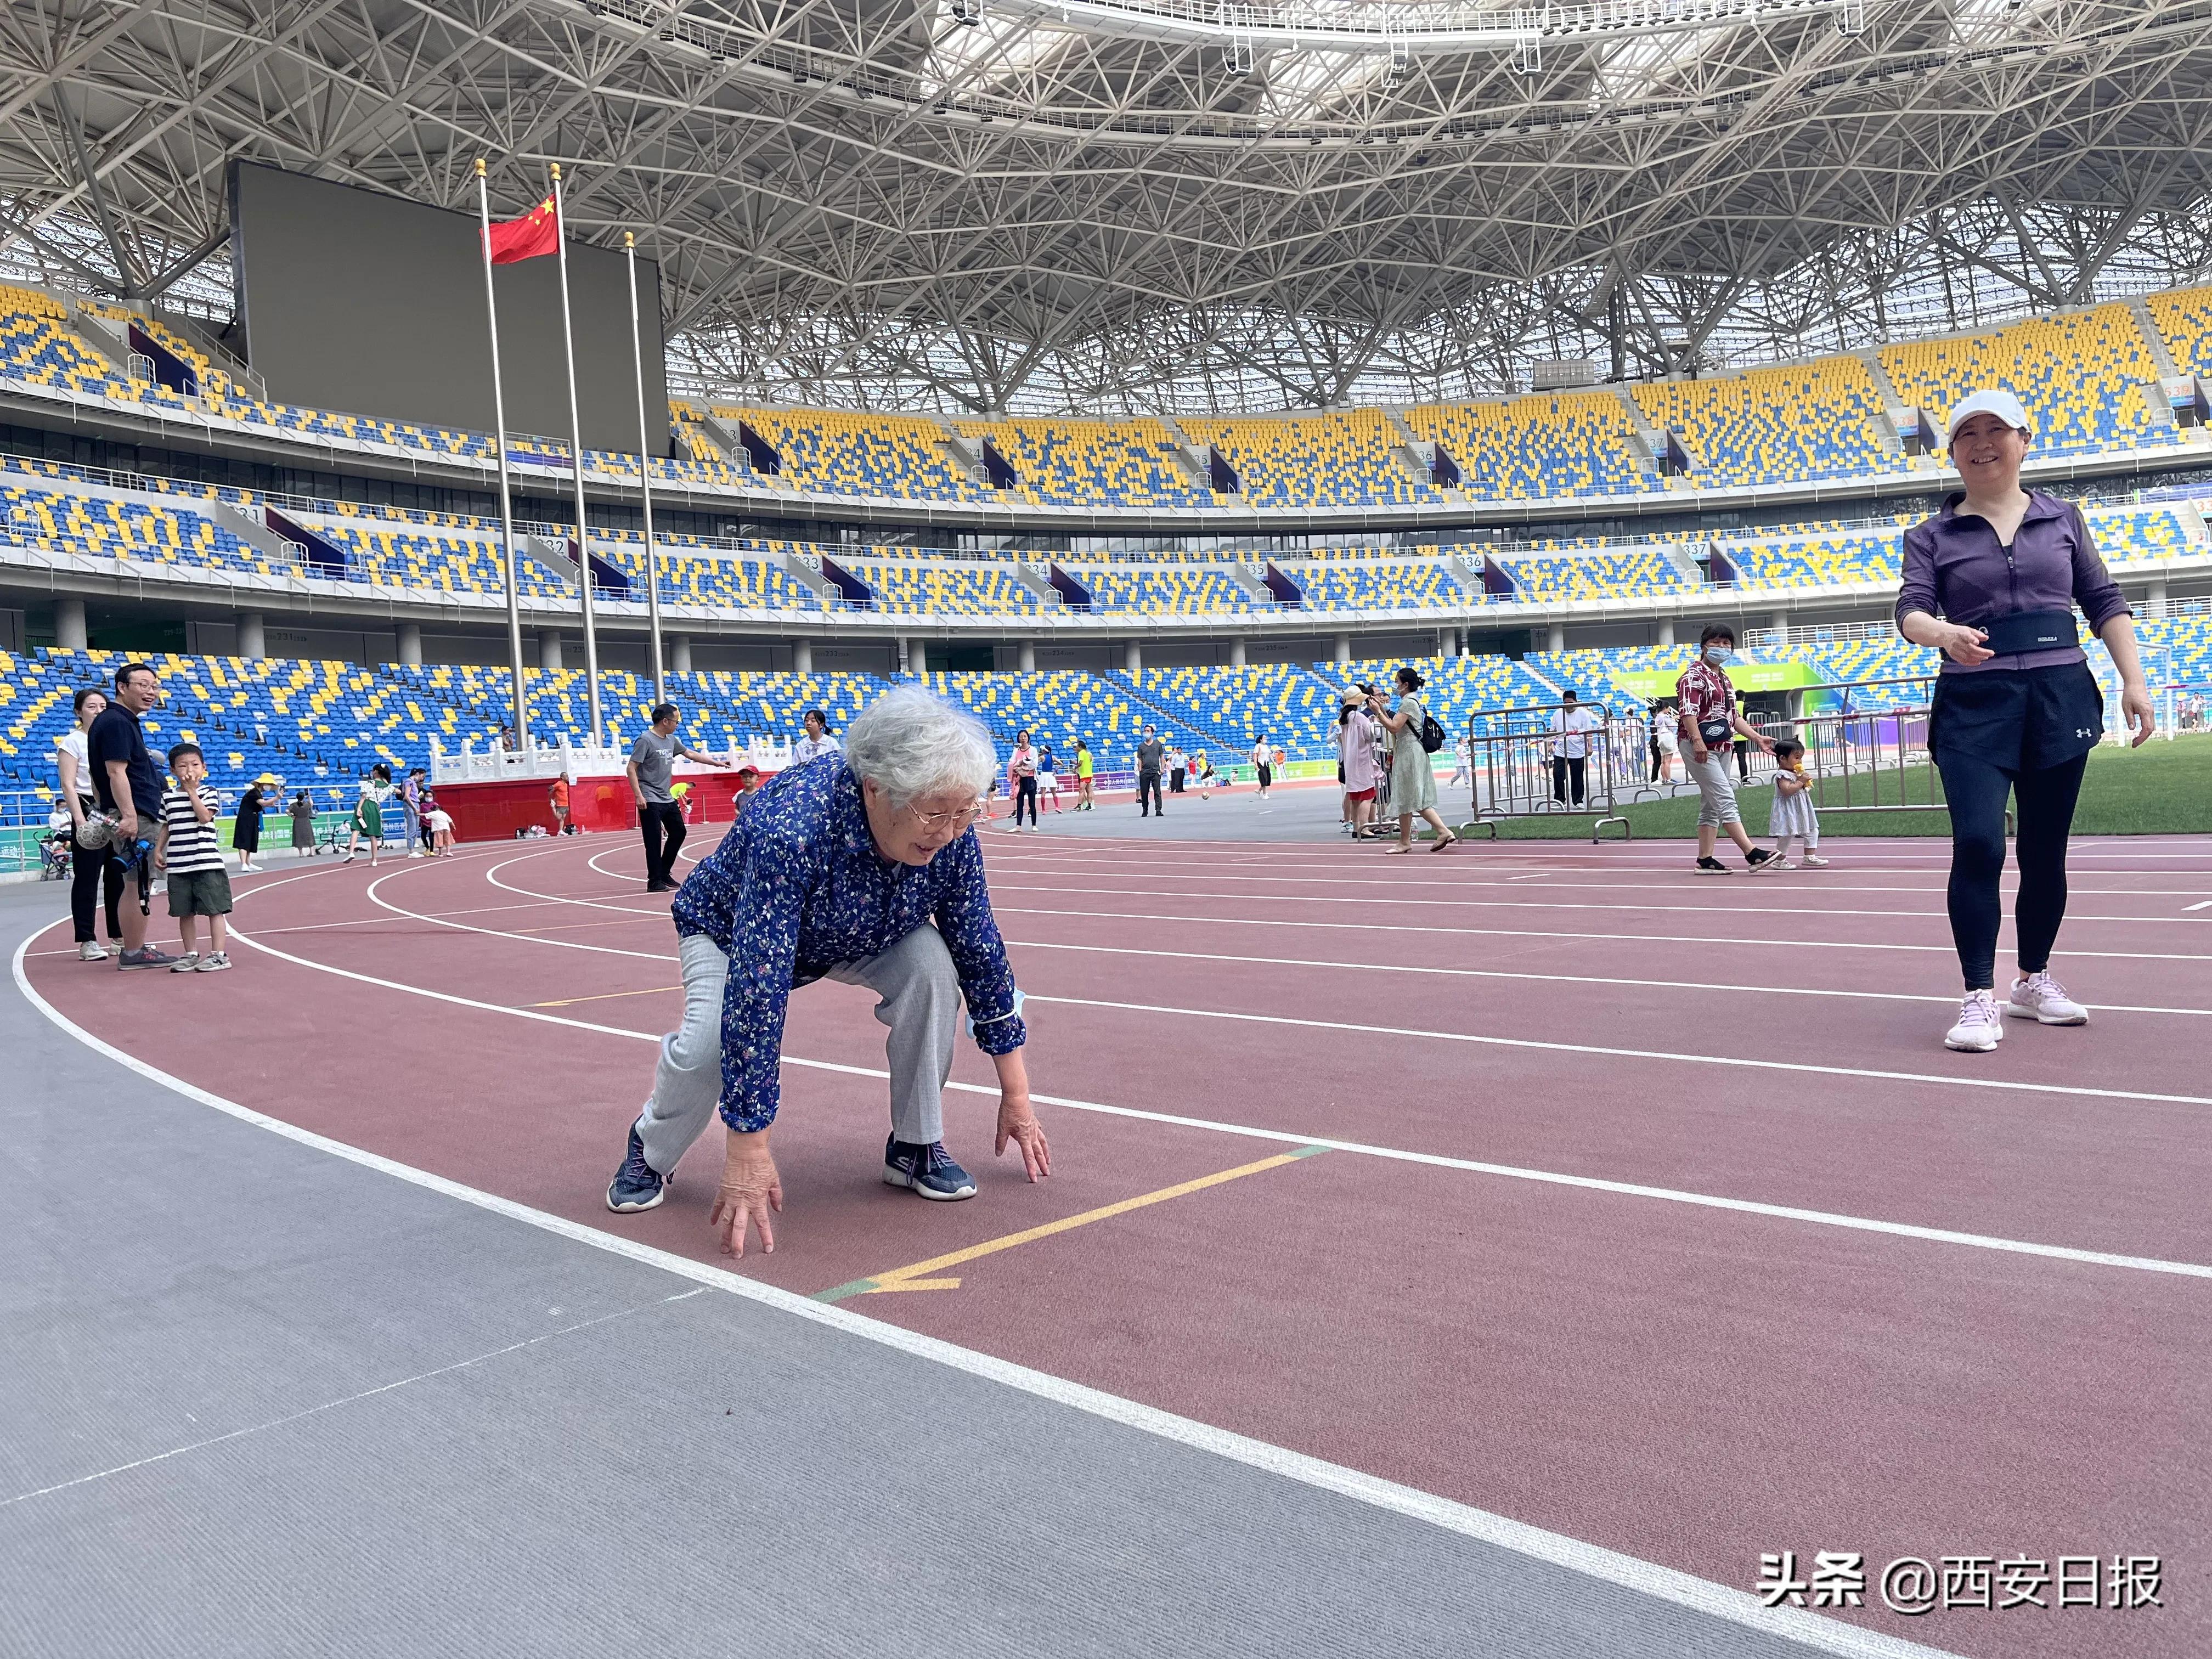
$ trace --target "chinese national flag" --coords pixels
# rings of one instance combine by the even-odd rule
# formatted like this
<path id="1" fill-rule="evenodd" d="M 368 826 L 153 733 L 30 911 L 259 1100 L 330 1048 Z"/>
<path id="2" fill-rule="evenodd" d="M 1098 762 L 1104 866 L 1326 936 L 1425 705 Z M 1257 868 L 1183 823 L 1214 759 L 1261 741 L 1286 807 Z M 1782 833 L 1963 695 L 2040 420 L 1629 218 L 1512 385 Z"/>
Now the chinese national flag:
<path id="1" fill-rule="evenodd" d="M 559 240 L 554 204 L 550 195 L 526 216 L 514 221 L 491 224 L 486 233 L 489 262 L 494 264 L 508 264 L 556 252 Z"/>

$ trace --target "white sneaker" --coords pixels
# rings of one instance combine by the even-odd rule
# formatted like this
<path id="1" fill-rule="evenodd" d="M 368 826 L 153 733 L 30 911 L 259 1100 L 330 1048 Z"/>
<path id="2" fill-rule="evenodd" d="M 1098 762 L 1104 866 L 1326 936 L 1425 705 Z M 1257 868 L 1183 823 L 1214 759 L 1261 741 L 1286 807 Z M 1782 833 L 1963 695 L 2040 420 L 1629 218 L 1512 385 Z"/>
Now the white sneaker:
<path id="1" fill-rule="evenodd" d="M 1796 863 L 1786 856 L 1778 855 L 1771 862 L 1759 867 L 1778 871 L 1790 871 L 1798 867 Z"/>
<path id="2" fill-rule="evenodd" d="M 216 951 L 194 964 L 193 972 L 204 973 L 228 970 L 233 965 L 226 952 Z"/>
<path id="3" fill-rule="evenodd" d="M 1804 868 L 1824 868 L 1828 866 L 1830 860 L 1814 853 L 1809 851 L 1802 854 L 1799 861 Z"/>
<path id="4" fill-rule="evenodd" d="M 199 952 L 194 951 L 184 953 L 176 957 L 171 964 L 170 970 L 173 973 L 186 973 L 194 971 L 200 959 Z"/>
<path id="5" fill-rule="evenodd" d="M 85 941 L 80 945 L 78 951 L 80 960 L 88 962 L 100 962 L 106 960 L 108 951 L 96 941 Z"/>
<path id="6" fill-rule="evenodd" d="M 1945 1034 L 1945 1047 L 1954 1050 L 1970 1052 L 1988 1052 L 1993 1050 L 2005 1034 L 1992 990 L 1969 991 L 1964 997 L 1957 1023 Z"/>
<path id="7" fill-rule="evenodd" d="M 417 860 L 422 858 L 425 855 L 419 850 L 412 850 L 407 855 L 409 860 Z"/>
<path id="8" fill-rule="evenodd" d="M 2062 986 L 2045 970 L 2014 980 L 2005 1012 L 2014 1018 L 2033 1018 L 2042 1024 L 2079 1025 L 2087 1024 L 2090 1011 L 2069 998 Z"/>

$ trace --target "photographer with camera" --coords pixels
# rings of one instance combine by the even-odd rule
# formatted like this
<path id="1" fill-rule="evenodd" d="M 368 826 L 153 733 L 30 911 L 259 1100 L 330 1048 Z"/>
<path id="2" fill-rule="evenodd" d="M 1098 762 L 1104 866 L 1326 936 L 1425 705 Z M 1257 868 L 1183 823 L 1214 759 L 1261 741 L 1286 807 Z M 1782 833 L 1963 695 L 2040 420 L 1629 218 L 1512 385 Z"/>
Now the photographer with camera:
<path id="1" fill-rule="evenodd" d="M 144 663 L 131 663 L 116 671 L 114 697 L 92 722 L 87 734 L 88 760 L 100 816 L 105 821 L 114 859 L 127 882 L 136 881 L 137 903 L 120 906 L 123 944 L 117 964 L 123 970 L 173 967 L 178 958 L 145 944 L 151 893 L 150 853 L 154 831 L 161 824 L 163 785 L 146 744 L 140 718 L 159 701 L 160 684 L 153 667 Z"/>

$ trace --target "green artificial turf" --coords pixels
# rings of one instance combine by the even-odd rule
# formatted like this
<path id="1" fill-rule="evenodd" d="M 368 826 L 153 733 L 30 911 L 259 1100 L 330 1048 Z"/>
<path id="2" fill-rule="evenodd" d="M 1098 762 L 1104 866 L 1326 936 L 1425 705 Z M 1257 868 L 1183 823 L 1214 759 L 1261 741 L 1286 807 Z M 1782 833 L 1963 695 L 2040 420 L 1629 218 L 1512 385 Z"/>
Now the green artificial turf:
<path id="1" fill-rule="evenodd" d="M 2212 833 L 2212 733 L 2189 733 L 2168 741 L 2160 736 L 2137 750 L 2104 745 L 2093 751 L 2073 825 L 2076 836 Z M 1823 809 L 1820 823 L 1823 839 L 1855 836 L 1948 836 L 1948 816 L 1942 811 L 1845 812 Z M 1693 839 L 1698 804 L 1694 793 L 1623 806 L 1634 839 Z M 1588 839 L 1596 814 L 1580 813 L 1496 820 L 1498 839 Z M 1738 797 L 1747 828 L 1757 839 L 1764 836 L 1771 798 L 1767 787 L 1757 786 L 1742 789 Z M 1895 780 L 1884 778 L 1881 799 L 1895 801 Z M 1911 775 L 1914 799 L 1923 799 L 1917 771 Z M 1620 826 L 1607 825 L 1605 837 L 1619 837 Z M 1448 817 L 1455 816 L 1452 801 L 1443 799 Z"/>

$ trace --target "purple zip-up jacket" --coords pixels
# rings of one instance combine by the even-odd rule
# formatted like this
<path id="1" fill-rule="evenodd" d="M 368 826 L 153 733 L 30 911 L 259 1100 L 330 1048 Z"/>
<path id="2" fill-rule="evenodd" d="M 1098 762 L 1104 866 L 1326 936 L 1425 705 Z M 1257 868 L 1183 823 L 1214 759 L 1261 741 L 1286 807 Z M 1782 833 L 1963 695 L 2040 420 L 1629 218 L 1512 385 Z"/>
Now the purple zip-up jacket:
<path id="1" fill-rule="evenodd" d="M 1919 611 L 1963 625 L 1984 629 L 1997 618 L 2014 613 L 2069 610 L 2078 603 L 2094 633 L 2116 615 L 2133 613 L 2107 572 L 2081 513 L 2073 503 L 2042 491 L 2030 491 L 2027 507 L 2009 550 L 2001 544 L 1990 523 L 1978 515 L 1960 514 L 1963 491 L 1948 495 L 1940 512 L 1907 531 L 1902 541 L 1902 580 L 1894 614 L 1900 625 L 1906 614 Z M 1942 674 L 2038 668 L 2087 661 L 2079 645 L 1990 658 L 1981 664 L 1965 665 L 1943 658 Z"/>

